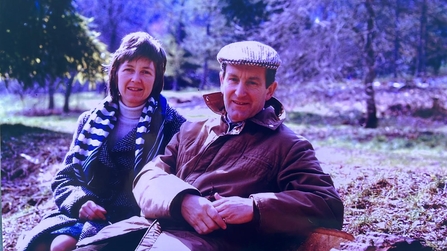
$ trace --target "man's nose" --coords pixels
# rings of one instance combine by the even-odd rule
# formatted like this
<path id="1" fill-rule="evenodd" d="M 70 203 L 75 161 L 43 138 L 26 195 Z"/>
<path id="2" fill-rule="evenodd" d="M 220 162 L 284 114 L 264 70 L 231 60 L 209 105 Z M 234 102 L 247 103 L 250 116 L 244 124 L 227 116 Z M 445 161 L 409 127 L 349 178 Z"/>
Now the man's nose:
<path id="1" fill-rule="evenodd" d="M 236 87 L 236 88 L 235 92 L 237 96 L 244 96 L 246 94 L 245 85 L 240 81 Z"/>

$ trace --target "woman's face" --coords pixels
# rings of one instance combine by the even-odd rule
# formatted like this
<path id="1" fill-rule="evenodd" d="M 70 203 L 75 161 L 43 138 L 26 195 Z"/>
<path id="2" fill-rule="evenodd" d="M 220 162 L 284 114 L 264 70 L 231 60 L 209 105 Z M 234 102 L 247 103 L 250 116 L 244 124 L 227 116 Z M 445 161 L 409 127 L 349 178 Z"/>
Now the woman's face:
<path id="1" fill-rule="evenodd" d="M 118 88 L 120 95 L 120 99 L 126 106 L 131 107 L 135 107 L 144 104 L 151 93 L 153 88 L 156 74 L 155 67 L 154 63 L 150 60 L 146 58 L 142 58 L 130 61 L 126 61 L 121 64 L 117 72 L 118 84 Z"/>

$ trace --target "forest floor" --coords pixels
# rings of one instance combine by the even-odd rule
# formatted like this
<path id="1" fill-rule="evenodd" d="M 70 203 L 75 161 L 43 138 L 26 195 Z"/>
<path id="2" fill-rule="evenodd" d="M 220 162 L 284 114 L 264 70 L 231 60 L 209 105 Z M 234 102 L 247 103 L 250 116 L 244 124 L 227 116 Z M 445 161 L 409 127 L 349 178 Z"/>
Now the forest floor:
<path id="1" fill-rule="evenodd" d="M 295 132 L 308 138 L 313 144 L 324 171 L 331 174 L 337 189 L 345 204 L 345 217 L 343 230 L 356 236 L 370 232 L 380 232 L 420 239 L 435 250 L 447 250 L 447 109 L 447 85 L 443 82 L 422 86 L 414 86 L 398 89 L 389 84 L 376 86 L 376 101 L 380 127 L 373 129 L 362 128 L 359 122 L 365 109 L 363 90 L 360 84 L 344 86 L 331 85 L 293 88 L 286 90 L 278 90 L 287 110 L 288 118 L 286 122 Z M 40 107 L 45 99 L 41 97 L 28 97 L 20 102 L 14 95 L 3 95 L 0 101 L 1 147 L 2 238 L 4 250 L 13 250 L 20 234 L 36 225 L 43 215 L 54 207 L 49 186 L 55 174 L 61 167 L 61 163 L 69 146 L 77 117 L 80 112 L 98 101 L 97 95 L 83 94 L 77 100 L 74 111 L 65 115 L 57 110 L 49 111 Z M 170 102 L 182 114 L 192 120 L 204 118 L 210 113 L 204 105 L 198 92 L 164 92 Z"/>

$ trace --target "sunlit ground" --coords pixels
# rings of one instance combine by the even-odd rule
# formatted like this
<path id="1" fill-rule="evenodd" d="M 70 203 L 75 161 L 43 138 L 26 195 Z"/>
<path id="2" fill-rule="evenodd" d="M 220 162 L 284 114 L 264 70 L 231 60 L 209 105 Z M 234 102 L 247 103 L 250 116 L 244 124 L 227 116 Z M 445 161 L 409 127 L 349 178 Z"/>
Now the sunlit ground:
<path id="1" fill-rule="evenodd" d="M 345 219 L 344 230 L 355 235 L 375 231 L 423 239 L 436 250 L 443 250 L 447 249 L 447 156 L 447 128 L 446 117 L 435 118 L 415 116 L 411 113 L 399 114 L 392 114 L 388 108 L 397 102 L 406 102 L 411 105 L 413 110 L 419 111 L 430 107 L 431 102 L 429 94 L 414 93 L 410 95 L 382 92 L 378 91 L 376 98 L 378 106 L 379 129 L 363 129 L 358 122 L 363 110 L 361 98 L 349 93 L 341 92 L 334 96 L 327 97 L 327 92 L 313 94 L 297 93 L 293 97 L 282 94 L 281 98 L 286 105 L 288 116 L 286 122 L 293 130 L 309 139 L 315 148 L 323 169 L 330 174 L 345 204 Z M 20 232 L 33 226 L 40 218 L 50 195 L 48 186 L 54 173 L 60 166 L 52 164 L 60 163 L 70 141 L 77 118 L 81 112 L 95 106 L 101 99 L 100 95 L 92 93 L 75 94 L 71 99 L 71 113 L 63 114 L 60 108 L 55 109 L 52 116 L 35 116 L 50 113 L 46 109 L 48 102 L 46 96 L 28 96 L 22 99 L 15 95 L 1 95 L 0 100 L 0 123 L 19 124 L 68 133 L 63 135 L 51 134 L 51 141 L 45 141 L 46 134 L 38 133 L 41 141 L 32 143 L 34 151 L 26 153 L 40 160 L 38 165 L 31 164 L 18 154 L 30 149 L 21 145 L 31 144 L 29 138 L 16 136 L 5 144 L 17 151 L 13 153 L 8 151 L 2 152 L 2 171 L 8 163 L 31 171 L 27 173 L 18 172 L 19 178 L 11 180 L 2 180 L 2 205 L 9 205 L 8 212 L 3 214 L 3 246 L 10 251 Z M 207 92 L 191 91 L 179 93 L 164 91 L 165 96 L 173 107 L 190 120 L 204 119 L 213 113 L 204 106 L 201 96 Z M 56 107 L 62 107 L 63 95 L 56 95 Z M 32 173 L 35 168 L 41 170 L 37 175 Z M 2 150 L 7 149 L 2 137 Z"/>

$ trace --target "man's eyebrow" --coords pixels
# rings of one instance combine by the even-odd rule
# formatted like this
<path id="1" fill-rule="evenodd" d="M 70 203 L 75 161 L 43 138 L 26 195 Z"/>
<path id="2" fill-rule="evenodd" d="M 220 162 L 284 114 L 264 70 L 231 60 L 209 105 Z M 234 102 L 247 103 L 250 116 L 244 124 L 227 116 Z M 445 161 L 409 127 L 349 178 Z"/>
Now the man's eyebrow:
<path id="1" fill-rule="evenodd" d="M 252 76 L 254 77 L 249 77 L 248 80 L 255 81 L 261 81 L 261 78 L 257 76 Z"/>
<path id="2" fill-rule="evenodd" d="M 252 76 L 250 77 L 246 80 L 253 81 L 261 81 L 261 77 L 256 76 Z M 235 77 L 239 78 L 239 75 L 234 73 L 228 73 L 227 76 L 230 77 Z"/>

